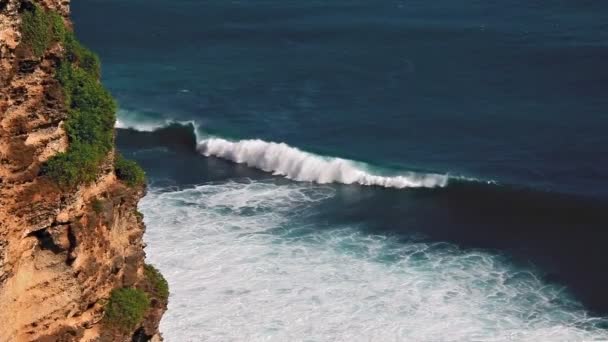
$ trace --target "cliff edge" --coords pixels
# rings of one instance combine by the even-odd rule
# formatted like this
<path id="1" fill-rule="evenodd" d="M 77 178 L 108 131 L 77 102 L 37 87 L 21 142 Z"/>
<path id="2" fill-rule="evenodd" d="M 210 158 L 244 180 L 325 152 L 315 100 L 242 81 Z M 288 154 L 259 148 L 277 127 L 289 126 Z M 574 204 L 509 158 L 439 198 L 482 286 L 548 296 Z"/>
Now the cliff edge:
<path id="1" fill-rule="evenodd" d="M 143 173 L 115 153 L 113 124 L 115 105 L 100 83 L 97 57 L 79 44 L 73 35 L 69 18 L 69 0 L 0 0 L 0 341 L 136 341 L 161 340 L 158 326 L 167 304 L 168 288 L 163 278 L 152 266 L 146 265 L 142 238 L 145 228 L 136 205 L 145 192 Z"/>

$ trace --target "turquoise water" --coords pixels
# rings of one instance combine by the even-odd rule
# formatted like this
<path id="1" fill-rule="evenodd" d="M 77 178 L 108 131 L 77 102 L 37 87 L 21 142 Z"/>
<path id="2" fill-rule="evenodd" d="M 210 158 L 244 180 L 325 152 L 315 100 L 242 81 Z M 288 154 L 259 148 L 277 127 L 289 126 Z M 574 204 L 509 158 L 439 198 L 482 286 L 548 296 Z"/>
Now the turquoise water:
<path id="1" fill-rule="evenodd" d="M 608 220 L 607 158 L 608 90 L 608 5 L 597 2 L 548 1 L 544 4 L 513 0 L 497 3 L 474 1 L 292 1 L 82 0 L 72 5 L 78 37 L 100 54 L 103 64 L 103 81 L 120 103 L 117 143 L 122 152 L 139 161 L 148 172 L 151 188 L 141 207 L 146 217 L 149 258 L 166 274 L 173 289 L 169 312 L 162 322 L 168 341 L 203 340 L 303 340 L 420 341 L 505 340 L 554 341 L 605 338 L 603 317 L 608 311 L 606 260 L 603 252 Z M 171 122 L 183 124 L 161 129 Z"/>

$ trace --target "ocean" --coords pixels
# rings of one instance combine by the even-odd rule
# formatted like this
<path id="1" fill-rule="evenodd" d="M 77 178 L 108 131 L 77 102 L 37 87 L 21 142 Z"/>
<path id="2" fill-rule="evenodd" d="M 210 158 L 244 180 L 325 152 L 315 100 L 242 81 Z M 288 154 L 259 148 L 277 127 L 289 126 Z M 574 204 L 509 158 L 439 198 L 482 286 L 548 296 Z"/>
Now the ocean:
<path id="1" fill-rule="evenodd" d="M 77 36 L 102 58 L 103 82 L 119 102 L 117 144 L 123 154 L 140 162 L 148 174 L 149 192 L 139 205 L 145 217 L 148 260 L 162 271 L 171 285 L 170 303 L 160 327 L 167 341 L 561 341 L 608 340 L 608 259 L 605 255 L 608 226 L 608 3 L 593 1 L 523 1 L 289 0 L 126 0 L 81 0 L 71 4 Z"/>

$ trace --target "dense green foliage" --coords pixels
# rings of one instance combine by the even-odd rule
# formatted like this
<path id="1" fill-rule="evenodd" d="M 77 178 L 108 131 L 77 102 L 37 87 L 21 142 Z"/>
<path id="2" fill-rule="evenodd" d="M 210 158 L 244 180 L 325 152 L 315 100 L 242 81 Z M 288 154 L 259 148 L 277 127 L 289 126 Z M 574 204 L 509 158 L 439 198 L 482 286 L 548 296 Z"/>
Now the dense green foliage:
<path id="1" fill-rule="evenodd" d="M 144 268 L 146 278 L 151 287 L 151 291 L 153 291 L 153 294 L 165 300 L 169 297 L 169 288 L 168 283 L 161 273 L 157 270 L 154 266 L 146 264 Z"/>
<path id="2" fill-rule="evenodd" d="M 32 8 L 24 12 L 22 16 L 22 44 L 30 48 L 36 57 L 41 57 L 52 43 L 62 41 L 66 31 L 62 17 L 58 14 L 54 12 L 45 10 L 37 4 L 34 4 Z"/>
<path id="3" fill-rule="evenodd" d="M 78 64 L 79 66 L 89 74 L 93 76 L 97 79 L 101 76 L 100 63 L 98 56 L 94 53 L 83 46 L 79 42 L 70 30 L 64 37 L 63 43 L 66 50 L 66 58 L 69 62 Z"/>
<path id="4" fill-rule="evenodd" d="M 47 161 L 41 171 L 61 186 L 67 188 L 94 181 L 97 177 L 100 167 L 113 147 L 116 105 L 110 94 L 99 81 L 100 75 L 100 62 L 97 55 L 80 44 L 72 31 L 65 27 L 62 16 L 53 11 L 44 9 L 35 3 L 32 8 L 22 13 L 23 44 L 30 48 L 36 56 L 41 57 L 53 42 L 61 43 L 65 50 L 64 58 L 60 62 L 56 72 L 56 78 L 62 86 L 68 111 L 68 118 L 64 124 L 69 140 L 69 149 L 64 153 L 59 153 Z M 139 185 L 145 183 L 145 175 L 137 164 L 118 157 L 116 174 L 129 185 Z"/>
<path id="5" fill-rule="evenodd" d="M 64 88 L 64 94 L 69 108 L 68 119 L 65 125 L 70 144 L 67 152 L 58 154 L 48 161 L 43 171 L 62 186 L 69 187 L 92 181 L 96 178 L 99 167 L 107 154 L 113 147 L 113 129 L 116 106 L 111 96 L 97 80 L 97 76 L 88 72 L 77 65 L 64 60 L 57 72 L 57 78 Z"/>
<path id="6" fill-rule="evenodd" d="M 122 155 L 117 154 L 115 160 L 115 171 L 118 178 L 123 181 L 130 186 L 137 186 L 141 185 L 145 183 L 145 173 L 141 167 L 134 161 L 126 159 Z"/>
<path id="7" fill-rule="evenodd" d="M 98 58 L 92 53 L 76 42 L 72 32 L 66 31 L 63 42 L 66 50 L 66 57 L 61 63 L 57 70 L 56 77 L 64 89 L 64 93 L 69 110 L 68 117 L 65 127 L 70 142 L 69 149 L 66 153 L 60 153 L 48 161 L 42 171 L 62 186 L 69 187 L 93 181 L 97 176 L 100 165 L 113 145 L 113 129 L 115 118 L 116 105 L 110 94 L 101 84 L 98 79 L 100 71 Z"/>
<path id="8" fill-rule="evenodd" d="M 114 328 L 124 331 L 131 331 L 137 327 L 142 321 L 146 312 L 150 305 L 150 301 L 147 295 L 144 291 L 134 288 L 120 288 L 112 291 L 108 302 L 105 307 L 104 323 Z"/>
<path id="9" fill-rule="evenodd" d="M 37 56 L 42 55 L 52 42 L 59 42 L 65 47 L 65 58 L 61 61 L 55 76 L 62 86 L 68 110 L 68 116 L 65 127 L 69 140 L 69 148 L 67 152 L 58 154 L 49 160 L 41 171 L 63 187 L 70 187 L 95 180 L 100 166 L 113 145 L 113 127 L 115 119 L 116 104 L 109 93 L 99 82 L 100 66 L 98 57 L 78 43 L 72 31 L 66 28 L 60 15 L 34 4 L 33 8 L 24 12 L 22 16 L 23 43 L 30 47 Z"/>

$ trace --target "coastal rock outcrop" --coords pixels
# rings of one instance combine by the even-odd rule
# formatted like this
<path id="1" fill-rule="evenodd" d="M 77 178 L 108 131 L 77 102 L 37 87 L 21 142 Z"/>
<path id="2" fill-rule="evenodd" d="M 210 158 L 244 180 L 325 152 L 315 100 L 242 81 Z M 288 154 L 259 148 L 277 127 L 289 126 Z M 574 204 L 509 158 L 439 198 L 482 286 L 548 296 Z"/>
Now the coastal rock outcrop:
<path id="1" fill-rule="evenodd" d="M 61 41 L 52 41 L 40 51 L 23 43 L 24 32 L 23 13 L 52 13 L 62 20 L 66 30 L 70 30 L 69 0 L 0 0 L 0 341 L 132 341 L 161 340 L 158 325 L 167 305 L 167 292 L 157 290 L 167 284 L 158 273 L 149 272 L 150 266 L 146 265 L 142 238 L 145 228 L 136 204 L 145 193 L 145 185 L 126 182 L 118 177 L 115 168 L 116 152 L 111 148 L 105 153 L 92 179 L 70 186 L 61 185 L 43 172 L 45 163 L 55 156 L 67 151 L 72 143 L 65 127 L 70 111 L 63 86 L 56 76 L 61 61 L 65 59 L 66 48 Z M 110 319 L 109 309 L 114 316 L 123 309 L 120 294 L 120 289 L 131 289 L 143 293 L 141 309 L 128 324 L 118 324 Z"/>

